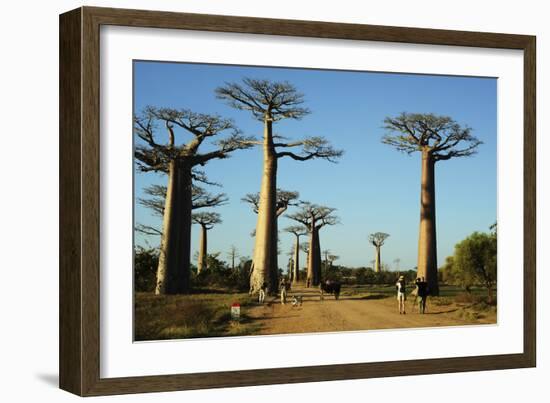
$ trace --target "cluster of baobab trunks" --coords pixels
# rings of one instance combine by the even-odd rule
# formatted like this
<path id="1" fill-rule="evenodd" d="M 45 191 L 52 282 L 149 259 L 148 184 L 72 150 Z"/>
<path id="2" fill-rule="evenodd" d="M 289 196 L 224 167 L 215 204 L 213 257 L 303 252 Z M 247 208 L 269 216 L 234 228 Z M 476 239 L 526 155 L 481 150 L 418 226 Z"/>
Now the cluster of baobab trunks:
<path id="1" fill-rule="evenodd" d="M 228 201 L 225 195 L 210 195 L 196 183 L 211 184 L 203 171 L 197 170 L 212 160 L 226 158 L 236 151 L 257 146 L 261 148 L 263 160 L 259 193 L 247 195 L 244 199 L 252 204 L 257 215 L 254 250 L 250 278 L 250 293 L 257 293 L 265 282 L 270 292 L 276 291 L 278 284 L 278 219 L 291 205 L 299 207 L 298 211 L 286 216 L 300 224 L 285 229 L 296 237 L 291 277 L 293 281 L 300 281 L 299 264 L 300 237 L 307 234 L 309 239 L 306 283 L 317 286 L 320 282 L 321 255 L 319 233 L 322 228 L 339 222 L 333 208 L 298 200 L 298 192 L 281 191 L 277 186 L 277 166 L 286 157 L 296 161 L 319 159 L 335 162 L 343 155 L 343 151 L 334 149 L 324 137 L 306 137 L 296 141 L 289 141 L 273 132 L 273 125 L 283 119 L 300 119 L 311 112 L 302 106 L 304 97 L 289 83 L 245 78 L 241 83 L 227 83 L 216 90 L 217 97 L 236 109 L 248 111 L 263 127 L 262 139 L 243 136 L 233 121 L 214 115 L 196 113 L 189 110 L 149 107 L 134 119 L 134 130 L 140 140 L 134 152 L 141 172 L 162 172 L 168 176 L 167 186 L 161 189 L 162 197 L 144 202 L 154 204 L 156 213 L 163 216 L 162 230 L 141 226 L 143 232 L 161 234 L 160 253 L 156 289 L 156 294 L 171 294 L 186 293 L 190 290 L 191 223 L 201 224 L 202 229 L 198 265 L 198 271 L 205 270 L 206 242 L 206 231 L 221 220 L 215 212 L 193 213 L 194 209 L 218 206 Z M 407 153 L 422 152 L 421 204 L 418 258 L 418 275 L 425 277 L 434 295 L 438 293 L 435 215 L 435 190 L 434 167 L 437 161 L 474 154 L 477 147 L 481 142 L 471 135 L 471 128 L 461 126 L 449 117 L 426 114 L 403 114 L 385 119 L 386 133 L 381 141 Z M 370 239 L 377 251 L 375 265 L 376 270 L 380 271 L 380 248 L 388 234 L 376 233 Z M 201 154 L 200 147 L 204 141 L 215 136 L 217 149 Z M 192 135 L 192 140 L 186 143 L 176 143 L 176 136 L 181 131 Z M 157 132 L 159 126 L 166 128 L 167 142 L 161 143 Z"/>

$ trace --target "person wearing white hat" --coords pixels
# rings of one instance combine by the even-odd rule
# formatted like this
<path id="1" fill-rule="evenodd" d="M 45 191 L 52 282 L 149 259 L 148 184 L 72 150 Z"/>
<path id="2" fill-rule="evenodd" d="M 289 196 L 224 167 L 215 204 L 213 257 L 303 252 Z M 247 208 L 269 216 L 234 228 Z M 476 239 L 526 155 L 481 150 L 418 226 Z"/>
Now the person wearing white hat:
<path id="1" fill-rule="evenodd" d="M 406 314 L 405 308 L 406 292 L 406 283 L 403 275 L 401 275 L 398 280 L 396 284 L 397 298 L 398 304 L 399 314 Z"/>

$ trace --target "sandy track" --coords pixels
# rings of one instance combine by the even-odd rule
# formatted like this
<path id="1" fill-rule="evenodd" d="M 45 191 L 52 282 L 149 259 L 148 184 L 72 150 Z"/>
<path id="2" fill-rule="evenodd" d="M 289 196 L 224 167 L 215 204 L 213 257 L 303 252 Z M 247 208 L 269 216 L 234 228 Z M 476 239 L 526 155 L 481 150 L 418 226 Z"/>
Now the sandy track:
<path id="1" fill-rule="evenodd" d="M 412 311 L 412 300 L 406 300 L 407 315 L 399 315 L 397 308 L 397 302 L 395 298 L 378 298 L 343 296 L 336 302 L 333 296 L 327 296 L 321 301 L 317 290 L 307 289 L 296 289 L 289 293 L 290 299 L 293 294 L 303 294 L 303 306 L 294 308 L 290 303 L 281 306 L 279 299 L 271 298 L 265 305 L 252 308 L 248 315 L 262 324 L 259 334 L 301 333 L 334 331 L 384 329 L 395 328 L 406 328 L 463 325 L 495 323 L 495 316 L 487 317 L 473 321 L 469 321 L 459 318 L 456 313 L 459 308 L 455 305 L 437 306 L 428 303 L 428 312 L 424 315 L 418 314 L 417 307 Z"/>

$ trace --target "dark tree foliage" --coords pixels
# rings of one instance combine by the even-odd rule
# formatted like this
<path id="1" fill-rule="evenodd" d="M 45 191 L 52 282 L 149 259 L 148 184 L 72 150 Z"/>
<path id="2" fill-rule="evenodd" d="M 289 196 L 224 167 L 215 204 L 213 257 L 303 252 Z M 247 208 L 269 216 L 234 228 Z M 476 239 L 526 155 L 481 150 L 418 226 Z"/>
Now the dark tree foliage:
<path id="1" fill-rule="evenodd" d="M 134 288 L 136 292 L 154 292 L 156 284 L 156 272 L 158 264 L 159 253 L 158 249 L 152 248 L 146 248 L 137 246 L 134 250 Z"/>

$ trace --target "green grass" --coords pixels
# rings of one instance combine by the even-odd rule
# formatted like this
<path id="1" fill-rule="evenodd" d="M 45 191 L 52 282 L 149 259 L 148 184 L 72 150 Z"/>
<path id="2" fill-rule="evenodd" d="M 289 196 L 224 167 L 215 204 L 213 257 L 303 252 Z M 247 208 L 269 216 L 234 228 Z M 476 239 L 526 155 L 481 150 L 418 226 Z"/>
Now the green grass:
<path id="1" fill-rule="evenodd" d="M 246 293 L 234 294 L 224 294 L 216 291 L 205 294 L 179 295 L 169 296 L 158 296 L 148 293 L 135 293 L 135 308 L 134 329 L 136 341 L 224 336 L 236 336 L 256 333 L 259 329 L 259 324 L 252 321 L 246 314 L 247 307 L 251 306 L 254 302 Z M 237 322 L 230 319 L 230 305 L 235 302 L 241 303 L 241 319 Z"/>

